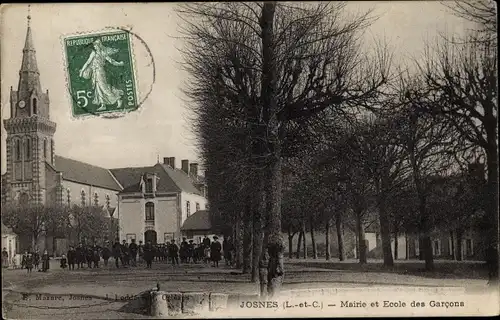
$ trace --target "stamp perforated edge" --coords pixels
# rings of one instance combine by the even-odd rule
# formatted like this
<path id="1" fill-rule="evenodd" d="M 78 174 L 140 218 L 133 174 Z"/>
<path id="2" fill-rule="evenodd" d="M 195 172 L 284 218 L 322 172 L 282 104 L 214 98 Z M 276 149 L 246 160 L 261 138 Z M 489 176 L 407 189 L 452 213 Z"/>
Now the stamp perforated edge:
<path id="1" fill-rule="evenodd" d="M 67 96 L 70 107 L 71 120 L 81 120 L 98 117 L 99 118 L 120 118 L 130 113 L 140 111 L 143 103 L 147 97 L 147 95 L 143 96 L 139 88 L 139 80 L 136 63 L 136 58 L 132 38 L 133 34 L 130 27 L 106 27 L 101 29 L 63 34 L 60 37 L 60 42 L 63 53 L 62 55 L 64 72 L 65 76 L 65 86 L 66 84 L 65 92 Z M 134 77 L 134 85 L 137 98 L 136 100 L 137 108 L 132 110 L 114 111 L 104 112 L 97 114 L 85 114 L 76 116 L 74 113 L 72 96 L 70 90 L 70 82 L 68 68 L 68 56 L 67 56 L 65 40 L 69 38 L 83 36 L 96 35 L 109 33 L 113 32 L 127 32 L 129 35 L 129 52 L 131 60 L 133 77 Z"/>

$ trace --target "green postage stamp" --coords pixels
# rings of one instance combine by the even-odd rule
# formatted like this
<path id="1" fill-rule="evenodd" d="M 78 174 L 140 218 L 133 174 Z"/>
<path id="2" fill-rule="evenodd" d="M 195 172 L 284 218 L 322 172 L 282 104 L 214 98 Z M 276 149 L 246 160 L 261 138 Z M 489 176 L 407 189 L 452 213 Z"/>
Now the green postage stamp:
<path id="1" fill-rule="evenodd" d="M 111 31 L 107 32 L 66 37 L 63 39 L 66 58 L 66 68 L 69 91 L 71 96 L 72 112 L 75 117 L 137 110 L 138 106 L 137 86 L 134 71 L 134 62 L 130 37 L 130 33 L 123 31 Z"/>

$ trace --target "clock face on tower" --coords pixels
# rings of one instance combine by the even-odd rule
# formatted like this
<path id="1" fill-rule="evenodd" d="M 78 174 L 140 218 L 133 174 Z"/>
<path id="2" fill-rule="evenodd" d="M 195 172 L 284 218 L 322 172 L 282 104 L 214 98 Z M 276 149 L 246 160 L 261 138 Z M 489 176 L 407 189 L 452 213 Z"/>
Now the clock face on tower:
<path id="1" fill-rule="evenodd" d="M 21 109 L 25 107 L 25 102 L 21 100 L 18 104 L 19 108 L 21 108 Z"/>

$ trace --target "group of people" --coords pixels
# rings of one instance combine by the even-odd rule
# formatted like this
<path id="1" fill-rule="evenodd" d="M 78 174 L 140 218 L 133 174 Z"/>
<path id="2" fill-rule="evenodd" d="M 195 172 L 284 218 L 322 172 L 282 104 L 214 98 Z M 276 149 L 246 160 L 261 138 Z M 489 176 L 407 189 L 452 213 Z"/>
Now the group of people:
<path id="1" fill-rule="evenodd" d="M 196 244 L 191 240 L 183 239 L 179 246 L 173 238 L 169 243 L 155 245 L 148 241 L 144 244 L 140 240 L 138 245 L 133 238 L 130 244 L 124 239 L 121 244 L 117 238 L 112 246 L 107 240 L 102 247 L 95 243 L 91 245 L 80 243 L 75 247 L 71 245 L 66 255 L 62 255 L 60 262 L 60 267 L 64 269 L 74 270 L 76 265 L 79 270 L 85 267 L 90 268 L 100 268 L 101 257 L 104 262 L 104 266 L 108 266 L 109 260 L 113 256 L 116 268 L 131 266 L 137 266 L 138 259 L 146 263 L 146 268 L 151 268 L 154 260 L 161 261 L 169 261 L 174 265 L 179 265 L 179 263 L 200 263 L 198 262 L 211 263 L 215 267 L 219 267 L 219 261 L 223 258 L 228 266 L 232 265 L 232 259 L 234 248 L 230 237 L 225 237 L 222 244 L 218 241 L 218 237 L 214 236 L 212 242 L 206 235 L 200 244 Z M 38 249 L 33 252 L 27 251 L 22 255 L 21 266 L 31 272 L 33 268 L 46 272 L 49 268 L 49 255 L 46 249 L 41 255 Z M 2 253 L 3 259 L 6 251 L 5 247 Z"/>
<path id="2" fill-rule="evenodd" d="M 47 250 L 44 250 L 43 254 L 40 254 L 39 250 L 37 247 L 34 251 L 28 250 L 23 253 L 21 257 L 21 268 L 26 269 L 28 273 L 32 273 L 33 269 L 43 272 L 46 272 L 49 268 L 49 262 L 50 258 Z"/>

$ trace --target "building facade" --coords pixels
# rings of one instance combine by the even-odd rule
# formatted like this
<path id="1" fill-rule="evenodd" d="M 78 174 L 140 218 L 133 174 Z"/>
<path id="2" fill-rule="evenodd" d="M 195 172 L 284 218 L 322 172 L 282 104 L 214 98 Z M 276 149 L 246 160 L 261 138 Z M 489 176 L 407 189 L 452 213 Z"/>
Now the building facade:
<path id="1" fill-rule="evenodd" d="M 49 92 L 42 89 L 30 24 L 30 18 L 28 15 L 28 26 L 23 50 L 17 90 L 10 89 L 10 118 L 3 121 L 7 133 L 6 146 L 7 171 L 2 176 L 2 204 L 17 205 L 43 205 L 48 206 L 63 205 L 94 206 L 103 207 L 103 215 L 120 220 L 119 238 L 126 239 L 151 240 L 155 242 L 180 236 L 180 228 L 183 222 L 197 207 L 205 208 L 204 185 L 202 178 L 198 176 L 198 165 L 182 159 L 182 169 L 175 169 L 175 158 L 166 158 L 163 164 L 159 163 L 151 167 L 108 169 L 64 157 L 58 156 L 55 151 L 54 135 L 56 131 L 56 124 L 50 120 L 50 105 Z M 53 241 L 43 236 L 36 245 L 42 250 L 47 249 L 51 252 L 64 252 L 68 245 L 67 241 Z M 20 246 L 17 250 L 25 250 L 32 246 L 31 241 L 20 236 Z"/>

